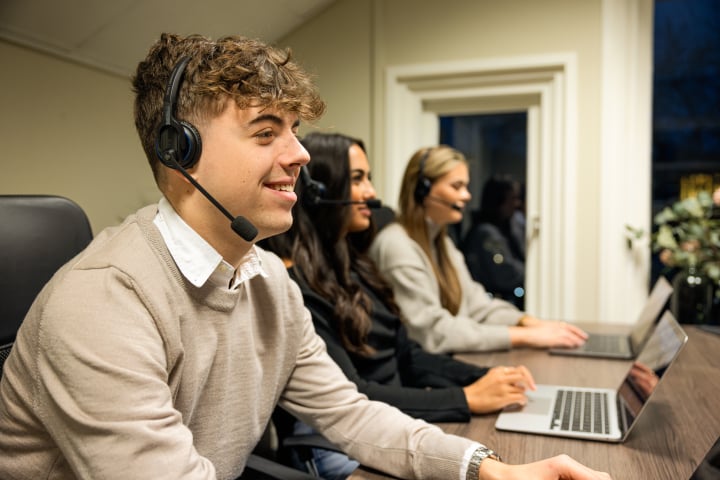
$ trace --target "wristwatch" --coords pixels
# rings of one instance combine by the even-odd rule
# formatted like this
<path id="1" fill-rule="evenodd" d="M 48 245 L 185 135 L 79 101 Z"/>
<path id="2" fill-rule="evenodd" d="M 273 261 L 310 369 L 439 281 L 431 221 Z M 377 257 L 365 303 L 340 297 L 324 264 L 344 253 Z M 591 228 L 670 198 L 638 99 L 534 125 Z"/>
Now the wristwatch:
<path id="1" fill-rule="evenodd" d="M 466 480 L 479 480 L 479 469 L 481 464 L 487 457 L 497 461 L 502 461 L 500 457 L 492 450 L 484 446 L 480 446 L 475 450 L 471 456 L 466 475 Z"/>

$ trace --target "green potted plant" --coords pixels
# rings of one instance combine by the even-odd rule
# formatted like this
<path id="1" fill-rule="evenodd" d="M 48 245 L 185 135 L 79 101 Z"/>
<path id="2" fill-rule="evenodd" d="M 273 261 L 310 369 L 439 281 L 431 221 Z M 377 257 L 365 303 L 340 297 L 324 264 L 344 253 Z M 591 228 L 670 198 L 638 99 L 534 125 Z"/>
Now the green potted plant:
<path id="1" fill-rule="evenodd" d="M 706 323 L 711 321 L 712 309 L 716 294 L 720 294 L 720 223 L 720 188 L 712 195 L 706 191 L 700 191 L 696 196 L 680 200 L 660 211 L 653 219 L 657 229 L 652 235 L 652 251 L 658 255 L 661 262 L 670 270 L 675 270 L 673 284 L 675 291 L 671 303 L 671 308 L 678 319 L 685 323 Z M 628 225 L 628 238 L 632 241 L 642 238 L 645 233 Z"/>

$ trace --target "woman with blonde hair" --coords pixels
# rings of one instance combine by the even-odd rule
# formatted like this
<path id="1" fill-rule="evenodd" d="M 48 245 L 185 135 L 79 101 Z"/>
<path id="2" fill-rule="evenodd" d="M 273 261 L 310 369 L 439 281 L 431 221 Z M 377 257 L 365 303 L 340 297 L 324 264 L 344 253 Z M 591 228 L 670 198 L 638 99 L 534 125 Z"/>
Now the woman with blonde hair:
<path id="1" fill-rule="evenodd" d="M 409 335 L 428 351 L 440 353 L 496 350 L 522 346 L 542 348 L 553 347 L 575 347 L 583 344 L 588 335 L 580 329 L 563 322 L 541 320 L 518 309 L 506 301 L 491 298 L 481 284 L 473 280 L 466 266 L 464 258 L 447 233 L 447 226 L 462 221 L 464 208 L 472 196 L 468 190 L 469 172 L 467 161 L 462 153 L 446 145 L 419 149 L 409 160 L 402 180 L 397 221 L 385 227 L 375 238 L 370 248 L 369 254 L 393 288 L 395 299 L 406 321 Z"/>

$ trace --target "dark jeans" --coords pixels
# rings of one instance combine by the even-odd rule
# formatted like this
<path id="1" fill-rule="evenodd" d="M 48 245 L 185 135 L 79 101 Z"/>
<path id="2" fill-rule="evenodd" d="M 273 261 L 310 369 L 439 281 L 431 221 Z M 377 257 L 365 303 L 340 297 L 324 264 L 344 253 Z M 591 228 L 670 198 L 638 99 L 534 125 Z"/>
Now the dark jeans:
<path id="1" fill-rule="evenodd" d="M 295 468 L 305 471 L 325 480 L 344 480 L 359 466 L 358 462 L 350 459 L 347 455 L 335 451 L 319 448 L 311 448 L 309 459 L 295 449 L 290 452 L 291 461 Z M 294 435 L 304 435 L 317 433 L 309 426 L 301 422 L 296 422 L 294 428 Z"/>

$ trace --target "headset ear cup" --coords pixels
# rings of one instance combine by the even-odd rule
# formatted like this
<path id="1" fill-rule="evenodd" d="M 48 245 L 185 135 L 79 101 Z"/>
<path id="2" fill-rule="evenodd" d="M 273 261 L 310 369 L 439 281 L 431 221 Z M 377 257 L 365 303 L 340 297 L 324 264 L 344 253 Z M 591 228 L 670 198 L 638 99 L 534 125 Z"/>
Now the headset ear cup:
<path id="1" fill-rule="evenodd" d="M 424 200 L 429 194 L 432 186 L 432 182 L 428 178 L 423 175 L 420 175 L 416 184 L 416 187 L 414 191 L 414 196 L 416 204 L 422 205 Z"/>
<path id="2" fill-rule="evenodd" d="M 309 207 L 312 207 L 321 203 L 326 193 L 326 187 L 324 183 L 313 179 L 310 175 L 308 168 L 305 164 L 300 170 L 300 177 L 302 180 L 303 187 L 302 194 L 302 200 L 303 204 Z"/>
<path id="3" fill-rule="evenodd" d="M 303 195 L 303 203 L 307 206 L 313 206 L 318 205 L 322 201 L 325 196 L 326 188 L 324 183 L 311 179 L 305 185 Z"/>
<path id="4" fill-rule="evenodd" d="M 202 147 L 200 135 L 197 129 L 190 123 L 183 121 L 179 122 L 175 121 L 170 124 L 165 125 L 161 128 L 156 141 L 156 153 L 161 162 L 170 168 L 176 169 L 177 165 L 168 159 L 168 153 L 172 151 L 175 152 L 174 158 L 181 167 L 187 169 L 192 167 L 199 159 Z"/>
<path id="5" fill-rule="evenodd" d="M 424 171 L 426 162 L 433 148 L 428 148 L 419 161 L 418 176 L 414 191 L 414 197 L 416 204 L 421 205 L 423 204 L 424 200 L 430 193 L 432 186 L 432 181 L 424 175 Z"/>
<path id="6" fill-rule="evenodd" d="M 180 161 L 179 162 L 183 168 L 188 169 L 196 164 L 200 157 L 202 149 L 202 144 L 199 132 L 193 125 L 185 121 L 179 121 L 180 125 L 182 126 L 185 139 L 185 143 L 181 149 Z"/>
<path id="7" fill-rule="evenodd" d="M 170 124 L 171 125 L 163 125 L 160 129 L 156 138 L 155 147 L 155 152 L 159 160 L 166 166 L 170 168 L 177 168 L 169 159 L 168 153 L 172 151 L 177 151 L 178 133 L 174 125 Z"/>

